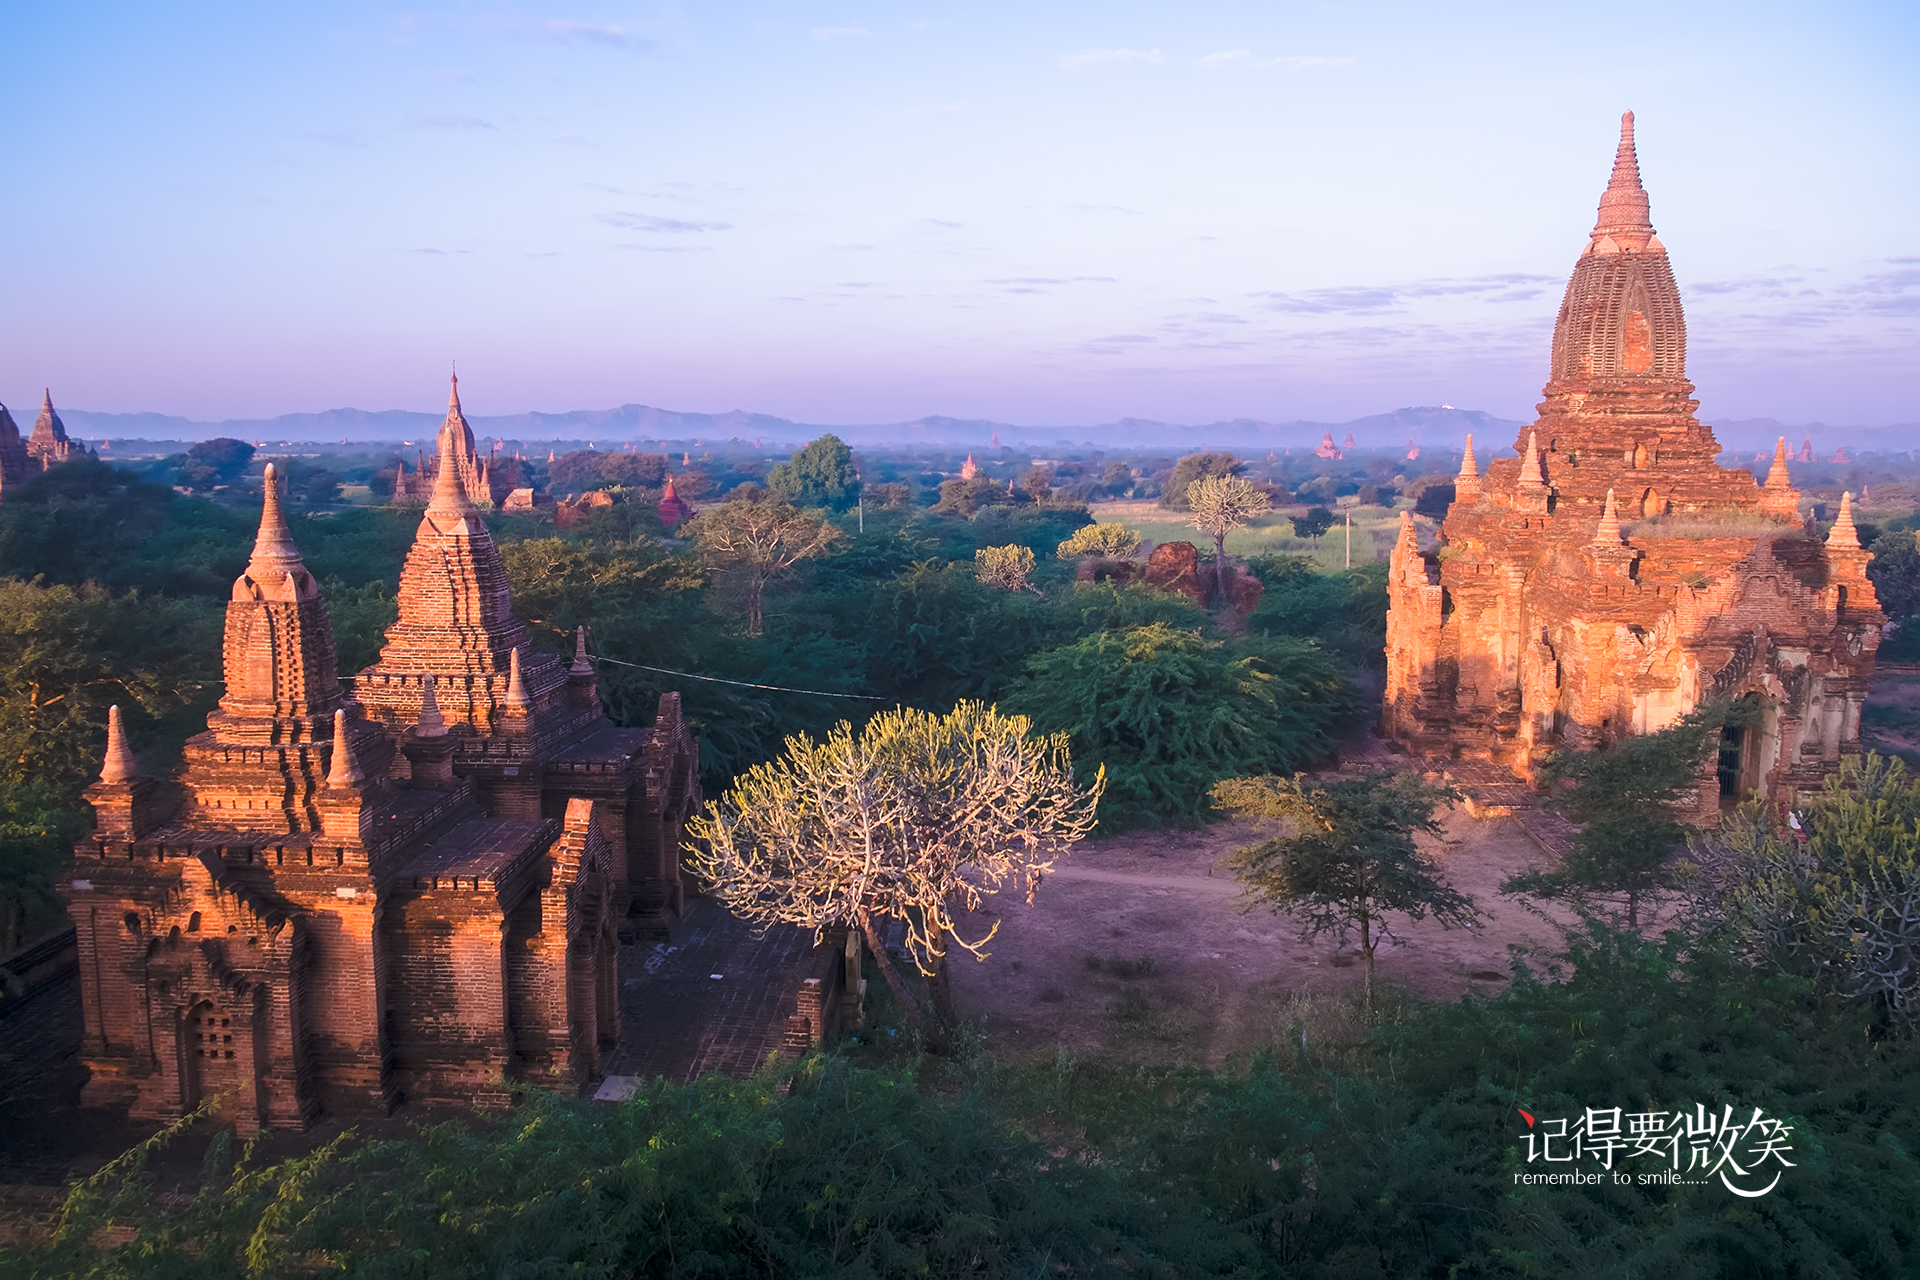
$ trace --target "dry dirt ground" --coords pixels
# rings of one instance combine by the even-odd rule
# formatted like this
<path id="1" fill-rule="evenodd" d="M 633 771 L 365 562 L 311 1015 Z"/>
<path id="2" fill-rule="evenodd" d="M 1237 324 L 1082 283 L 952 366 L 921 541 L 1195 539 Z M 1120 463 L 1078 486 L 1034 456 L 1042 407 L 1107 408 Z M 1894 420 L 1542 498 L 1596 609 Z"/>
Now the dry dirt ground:
<path id="1" fill-rule="evenodd" d="M 961 957 L 952 975 L 958 1012 L 980 1024 L 995 1052 L 1021 1056 L 1126 1052 L 1217 1067 L 1229 1056 L 1271 1047 L 1317 1004 L 1350 1004 L 1364 981 L 1357 947 L 1329 935 L 1303 943 L 1298 919 L 1260 906 L 1245 912 L 1224 856 L 1273 829 L 1245 823 L 1220 823 L 1201 830 L 1150 832 L 1084 843 L 1048 878 L 1031 907 L 1012 893 L 991 900 L 979 926 L 1000 925 L 985 963 Z M 1453 1000 L 1470 990 L 1496 992 L 1513 976 L 1511 948 L 1557 950 L 1559 930 L 1496 889 L 1505 876 L 1548 860 L 1511 818 L 1476 819 L 1458 806 L 1446 814 L 1447 843 L 1435 850 L 1444 875 L 1486 914 L 1472 929 L 1388 920 L 1403 942 L 1383 942 L 1376 955 L 1378 980 L 1420 999 Z M 1571 923 L 1571 913 L 1549 910 L 1551 919 Z"/>

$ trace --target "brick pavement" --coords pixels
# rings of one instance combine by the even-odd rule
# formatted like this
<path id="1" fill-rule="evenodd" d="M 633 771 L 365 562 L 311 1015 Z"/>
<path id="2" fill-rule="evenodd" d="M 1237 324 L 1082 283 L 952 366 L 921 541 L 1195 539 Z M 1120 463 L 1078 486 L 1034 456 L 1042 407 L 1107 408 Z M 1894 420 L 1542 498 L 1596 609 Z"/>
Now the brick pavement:
<path id="1" fill-rule="evenodd" d="M 620 956 L 622 1038 L 602 1064 L 607 1076 L 687 1082 L 713 1070 L 740 1077 L 754 1073 L 779 1046 L 786 1016 L 793 1012 L 795 994 L 812 961 L 812 934 L 791 926 L 776 926 L 760 936 L 753 925 L 729 915 L 714 900 L 699 897 L 669 942 L 623 945 Z"/>

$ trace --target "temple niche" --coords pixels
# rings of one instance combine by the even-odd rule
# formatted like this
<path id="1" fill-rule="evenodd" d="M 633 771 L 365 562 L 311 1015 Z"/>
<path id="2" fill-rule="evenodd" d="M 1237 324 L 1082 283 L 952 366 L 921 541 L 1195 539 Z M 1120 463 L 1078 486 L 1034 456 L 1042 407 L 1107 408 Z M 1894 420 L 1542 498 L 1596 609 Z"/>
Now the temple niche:
<path id="1" fill-rule="evenodd" d="M 1558 315 L 1540 415 L 1513 443 L 1519 458 L 1491 461 L 1482 475 L 1469 436 L 1452 503 L 1433 546 L 1423 547 L 1407 513 L 1391 556 L 1383 730 L 1414 755 L 1499 761 L 1527 781 L 1554 748 L 1591 749 L 1668 726 L 1706 700 L 1752 698 L 1760 713 L 1752 728 L 1728 728 L 1702 785 L 1699 818 L 1712 821 L 1721 804 L 1757 793 L 1783 805 L 1860 750 L 1860 718 L 1883 622 L 1846 496 L 1825 542 L 1801 516 L 1782 439 L 1764 482 L 1716 463 L 1720 448 L 1685 377 L 1686 325 L 1670 260 L 1650 221 L 1628 112 L 1596 225 L 1576 264 Z"/>
<path id="2" fill-rule="evenodd" d="M 142 776 L 114 709 L 101 779 L 88 791 L 97 829 L 79 844 L 66 903 L 77 928 L 85 1025 L 83 1102 L 157 1120 L 179 1116 L 217 1094 L 220 1113 L 242 1129 L 303 1128 L 321 1114 L 383 1114 L 405 1100 L 464 1102 L 499 1097 L 506 1081 L 574 1091 L 599 1075 L 601 1050 L 619 1038 L 616 962 L 620 937 L 664 931 L 685 905 L 678 853 L 684 820 L 700 804 L 696 746 L 670 693 L 650 728 L 617 728 L 604 716 L 581 632 L 571 661 L 533 649 L 527 625 L 512 615 L 502 560 L 461 476 L 473 442 L 455 395 L 440 433 L 434 489 L 402 574 L 398 616 L 378 661 L 351 681 L 341 680 L 327 609 L 284 520 L 271 465 L 255 549 L 229 600 L 224 638 L 225 694 L 170 779 Z"/>

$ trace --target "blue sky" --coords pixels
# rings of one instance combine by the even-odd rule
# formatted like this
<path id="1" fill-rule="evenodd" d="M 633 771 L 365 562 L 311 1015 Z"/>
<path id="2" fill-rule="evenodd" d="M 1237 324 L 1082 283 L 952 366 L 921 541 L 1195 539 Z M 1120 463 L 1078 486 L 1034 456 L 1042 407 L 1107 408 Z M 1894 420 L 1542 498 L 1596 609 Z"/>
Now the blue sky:
<path id="1" fill-rule="evenodd" d="M 0 209 L 0 400 L 30 408 L 44 383 L 75 408 L 247 417 L 342 406 L 432 409 L 457 358 L 469 409 L 482 414 L 647 403 L 680 410 L 750 409 L 815 422 L 877 422 L 938 413 L 1062 426 L 1114 419 L 1330 418 L 1443 402 L 1528 418 L 1544 378 L 1551 318 L 1604 186 L 1622 109 L 1636 111 L 1642 170 L 1684 293 L 1703 415 L 1878 424 L 1920 419 L 1920 21 L 1912 4 L 1537 4 L 974 3 L 456 4 L 88 4 L 0 6 L 7 89 L 0 144 L 12 191 Z"/>

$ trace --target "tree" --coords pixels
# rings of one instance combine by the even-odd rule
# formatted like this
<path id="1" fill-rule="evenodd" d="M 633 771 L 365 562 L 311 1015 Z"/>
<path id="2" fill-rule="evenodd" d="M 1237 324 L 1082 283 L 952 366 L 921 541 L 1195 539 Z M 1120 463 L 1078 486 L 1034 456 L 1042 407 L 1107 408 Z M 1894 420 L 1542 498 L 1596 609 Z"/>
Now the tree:
<path id="1" fill-rule="evenodd" d="M 1021 481 L 1021 488 L 1035 503 L 1044 503 L 1053 492 L 1053 474 L 1045 467 L 1035 466 L 1028 471 Z"/>
<path id="2" fill-rule="evenodd" d="M 1071 560 L 1090 555 L 1125 559 L 1137 554 L 1141 544 L 1141 534 L 1115 521 L 1084 525 L 1069 538 L 1059 543 L 1055 553 L 1058 559 Z"/>
<path id="3" fill-rule="evenodd" d="M 934 509 L 935 513 L 971 516 L 983 506 L 1006 505 L 1013 501 L 1006 486 L 987 476 L 982 475 L 967 479 L 954 479 L 941 482 L 938 489 L 939 497 Z"/>
<path id="4" fill-rule="evenodd" d="M 229 483 L 244 473 L 255 452 L 253 444 L 235 439 L 222 437 L 200 442 L 192 445 L 179 464 L 178 475 L 182 485 L 192 490 L 202 490 Z"/>
<path id="5" fill-rule="evenodd" d="M 876 505 L 886 510 L 897 510 L 906 508 L 912 504 L 913 488 L 905 483 L 892 482 L 865 486 L 863 493 L 871 496 L 875 501 L 868 506 Z"/>
<path id="6" fill-rule="evenodd" d="M 1751 802 L 1725 818 L 1717 832 L 1694 836 L 1678 874 L 1690 897 L 1692 924 L 1701 934 L 1752 964 L 1813 979 L 1844 997 L 1874 1000 L 1903 1023 L 1920 1019 L 1920 779 L 1911 778 L 1902 762 L 1871 753 L 1863 759 L 1849 757 L 1794 814 L 1792 826 L 1760 802 Z"/>
<path id="7" fill-rule="evenodd" d="M 338 498 L 342 481 L 340 476 L 324 466 L 309 459 L 286 459 L 281 465 L 284 469 L 280 476 L 283 493 L 295 502 L 307 505 L 331 502 Z"/>
<path id="8" fill-rule="evenodd" d="M 1224 474 L 1204 477 L 1190 483 L 1187 488 L 1187 499 L 1191 514 L 1189 525 L 1213 537 L 1216 553 L 1217 600 L 1227 601 L 1226 570 L 1224 540 L 1228 532 L 1243 526 L 1255 517 L 1272 509 L 1270 496 L 1236 475 Z"/>
<path id="9" fill-rule="evenodd" d="M 1125 462 L 1117 461 L 1108 464 L 1102 474 L 1100 484 L 1108 493 L 1117 496 L 1122 496 L 1131 489 L 1133 482 L 1132 471 Z"/>
<path id="10" fill-rule="evenodd" d="M 1040 594 L 1028 579 L 1035 566 L 1035 553 L 1026 546 L 1011 545 L 979 548 L 975 554 L 976 577 L 983 585 L 1009 591 L 1025 590 Z"/>
<path id="11" fill-rule="evenodd" d="M 766 587 L 791 573 L 799 564 L 825 555 L 845 535 L 818 515 L 797 509 L 787 503 L 732 501 L 703 511 L 685 529 L 711 565 L 738 581 L 744 593 L 749 636 L 761 634 Z"/>
<path id="12" fill-rule="evenodd" d="M 1920 606 L 1920 547 L 1915 544 L 1920 535 L 1908 530 L 1895 530 L 1883 534 L 1869 545 L 1874 557 L 1866 569 L 1881 607 L 1891 621 L 1905 623 Z"/>
<path id="13" fill-rule="evenodd" d="M 1683 796 L 1697 784 L 1702 767 L 1734 709 L 1725 702 L 1700 707 L 1670 728 L 1626 738 L 1606 751 L 1557 752 L 1541 771 L 1545 784 L 1560 789 L 1551 802 L 1581 828 L 1558 869 L 1529 869 L 1502 882 L 1501 893 L 1569 900 L 1584 906 L 1613 895 L 1622 898 L 1627 928 L 1637 929 L 1639 906 L 1648 895 L 1675 885 L 1676 870 L 1669 862 L 1687 834 L 1677 815 Z"/>
<path id="14" fill-rule="evenodd" d="M 1460 793 L 1409 774 L 1375 771 L 1318 784 L 1305 776 L 1228 779 L 1213 789 L 1214 807 L 1243 818 L 1289 821 L 1293 832 L 1237 851 L 1229 859 L 1243 885 L 1247 902 L 1300 913 L 1302 942 L 1332 931 L 1343 940 L 1357 927 L 1365 969 L 1366 1000 L 1372 1007 L 1375 989 L 1375 951 L 1382 938 L 1394 937 L 1385 917 L 1394 913 L 1416 922 L 1430 915 L 1445 927 L 1468 924 L 1480 914 L 1470 899 L 1451 888 L 1414 841 L 1417 834 L 1439 838 L 1444 832 L 1433 811 L 1440 805 L 1460 800 Z"/>
<path id="15" fill-rule="evenodd" d="M 651 488 L 663 483 L 669 465 L 664 454 L 624 452 L 604 452 L 589 449 L 570 452 L 555 459 L 548 472 L 548 487 L 556 493 L 574 493 L 614 487 Z"/>
<path id="16" fill-rule="evenodd" d="M 841 511 L 854 505 L 859 493 L 860 483 L 851 448 L 833 434 L 827 434 L 811 442 L 791 456 L 789 461 L 773 467 L 767 477 L 768 487 L 786 496 L 794 505 L 802 507 L 826 507 Z"/>
<path id="17" fill-rule="evenodd" d="M 1241 474 L 1247 466 L 1230 453 L 1203 452 L 1182 457 L 1175 466 L 1164 488 L 1161 505 L 1177 510 L 1187 510 L 1189 488 L 1193 482 L 1205 478 Z"/>
<path id="18" fill-rule="evenodd" d="M 1091 830 L 1104 779 L 1100 772 L 1085 788 L 1077 784 L 1064 734 L 1034 735 L 1029 720 L 968 700 L 944 715 L 903 708 L 880 713 L 856 733 L 843 721 L 820 743 L 803 734 L 788 739 L 784 756 L 752 768 L 688 824 L 690 866 L 732 911 L 752 921 L 798 925 L 819 934 L 834 927 L 857 927 L 903 1013 L 937 1049 L 945 1046 L 953 1020 L 947 989 L 947 959 L 955 946 L 983 960 L 998 924 L 971 938 L 958 919 L 1010 882 L 1023 886 L 1030 902 L 1053 863 Z M 910 994 L 887 952 L 879 922 L 891 918 L 906 925 L 906 950 L 919 972 L 931 979 L 931 1014 Z"/>
<path id="19" fill-rule="evenodd" d="M 1069 731 L 1076 759 L 1103 765 L 1109 782 L 1101 820 L 1107 831 L 1177 820 L 1197 825 L 1207 817 L 1206 792 L 1220 778 L 1300 768 L 1327 754 L 1331 732 L 1353 707 L 1352 691 L 1340 667 L 1311 643 L 1287 638 L 1249 638 L 1230 645 L 1160 621 L 1102 631 L 1027 658 L 1025 676 L 1013 685 L 1002 705 L 1029 716 L 1044 729 Z"/>
<path id="20" fill-rule="evenodd" d="M 1304 515 L 1293 518 L 1292 522 L 1296 536 L 1312 539 L 1316 542 L 1335 524 L 1336 518 L 1330 509 L 1320 506 L 1316 506 L 1307 511 Z"/>

